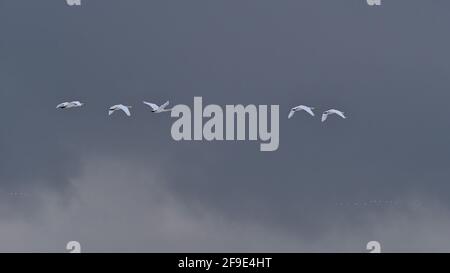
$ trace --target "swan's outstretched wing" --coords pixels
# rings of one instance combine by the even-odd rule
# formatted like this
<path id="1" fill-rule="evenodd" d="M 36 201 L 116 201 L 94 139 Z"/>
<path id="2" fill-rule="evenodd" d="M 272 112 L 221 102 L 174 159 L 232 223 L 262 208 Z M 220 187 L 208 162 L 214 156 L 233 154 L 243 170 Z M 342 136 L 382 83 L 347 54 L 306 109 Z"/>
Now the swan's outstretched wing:
<path id="1" fill-rule="evenodd" d="M 323 113 L 322 116 L 321 121 L 324 122 L 327 118 L 328 114 L 327 113 Z"/>
<path id="2" fill-rule="evenodd" d="M 159 107 L 162 109 L 166 108 L 169 104 L 169 101 L 167 101 Z"/>
<path id="3" fill-rule="evenodd" d="M 123 105 L 121 105 L 117 108 L 123 111 L 127 116 L 131 116 L 131 114 L 129 108 Z"/>
<path id="4" fill-rule="evenodd" d="M 315 116 L 314 112 L 311 110 L 314 108 L 308 107 L 303 107 L 301 108 L 312 116 Z"/>
<path id="5" fill-rule="evenodd" d="M 113 110 L 109 109 L 108 114 L 109 116 L 113 114 L 115 110 Z"/>
<path id="6" fill-rule="evenodd" d="M 344 119 L 346 119 L 346 115 L 345 117 L 344 112 L 339 111 L 335 111 L 335 115 L 336 114 Z"/>
<path id="7" fill-rule="evenodd" d="M 292 108 L 290 112 L 289 111 L 288 119 L 292 118 L 294 116 L 295 112 L 294 108 L 293 110 Z"/>
<path id="8" fill-rule="evenodd" d="M 339 116 L 344 119 L 346 118 L 344 114 L 345 113 L 339 110 L 333 109 L 331 109 L 327 111 L 330 114 L 335 114 Z"/>
<path id="9" fill-rule="evenodd" d="M 155 110 L 159 109 L 159 106 L 153 103 L 148 102 L 144 101 L 143 102 L 143 103 L 151 107 L 153 111 L 157 111 Z"/>

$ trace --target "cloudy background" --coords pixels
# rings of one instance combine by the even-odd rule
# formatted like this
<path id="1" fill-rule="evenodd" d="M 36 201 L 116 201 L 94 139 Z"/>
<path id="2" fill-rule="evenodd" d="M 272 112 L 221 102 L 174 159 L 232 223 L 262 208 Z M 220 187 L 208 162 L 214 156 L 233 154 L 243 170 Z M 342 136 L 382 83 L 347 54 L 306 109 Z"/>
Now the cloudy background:
<path id="1" fill-rule="evenodd" d="M 83 251 L 144 251 L 148 252 L 201 251 L 365 252 L 366 242 L 373 240 L 381 241 L 383 251 L 450 251 L 450 111 L 450 38 L 448 34 L 450 2 L 445 0 L 384 0 L 382 7 L 368 7 L 363 0 L 328 1 L 324 0 L 261 0 L 243 1 L 171 0 L 167 1 L 83 0 L 82 7 L 68 7 L 63 0 L 0 0 L 0 180 L 0 251 L 64 252 L 66 243 L 72 239 L 81 242 Z M 173 120 L 167 115 L 152 115 L 141 100 L 192 105 L 194 96 L 202 96 L 205 104 L 280 104 L 280 149 L 275 152 L 260 152 L 258 142 L 175 142 L 169 133 Z M 301 113 L 287 121 L 289 108 L 298 104 L 316 105 L 318 111 L 335 108 L 344 110 L 349 117 L 346 121 L 334 118 L 324 124 Z M 107 116 L 107 107 L 118 103 L 134 105 L 132 119 L 121 115 Z M 85 108 L 58 112 L 54 105 L 67 100 L 86 101 Z"/>

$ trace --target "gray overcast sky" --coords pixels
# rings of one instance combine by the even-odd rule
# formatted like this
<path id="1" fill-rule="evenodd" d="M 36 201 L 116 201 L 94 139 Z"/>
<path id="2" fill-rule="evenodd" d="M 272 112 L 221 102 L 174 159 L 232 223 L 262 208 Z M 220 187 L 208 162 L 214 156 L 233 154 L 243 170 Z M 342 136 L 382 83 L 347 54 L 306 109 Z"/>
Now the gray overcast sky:
<path id="1" fill-rule="evenodd" d="M 365 244 L 372 240 L 381 241 L 384 251 L 450 251 L 450 168 L 450 115 L 448 109 L 450 81 L 450 38 L 448 34 L 450 2 L 445 0 L 384 0 L 381 7 L 368 7 L 363 0 L 328 1 L 324 0 L 263 0 L 239 1 L 175 0 L 167 1 L 83 0 L 82 7 L 68 7 L 64 1 L 0 0 L 0 247 L 0 251 L 64 251 L 66 241 L 79 240 L 86 251 L 365 251 Z M 153 115 L 142 105 L 141 100 L 192 105 L 194 96 L 202 96 L 205 104 L 280 104 L 280 149 L 275 152 L 260 152 L 257 142 L 174 142 L 169 134 L 173 119 L 166 115 Z M 331 119 L 325 125 L 304 115 L 287 120 L 289 108 L 299 104 L 315 105 L 318 111 L 334 108 L 345 110 L 349 118 L 345 120 Z M 134 106 L 132 119 L 119 115 L 107 116 L 107 107 L 118 102 Z M 68 100 L 82 100 L 87 106 L 73 111 L 55 111 L 56 104 Z"/>

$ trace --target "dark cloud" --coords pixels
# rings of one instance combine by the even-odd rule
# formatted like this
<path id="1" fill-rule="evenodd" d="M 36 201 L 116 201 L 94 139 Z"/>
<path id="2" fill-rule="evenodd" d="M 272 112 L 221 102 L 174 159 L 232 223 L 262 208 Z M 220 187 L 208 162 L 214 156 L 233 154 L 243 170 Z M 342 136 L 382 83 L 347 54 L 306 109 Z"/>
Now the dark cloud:
<path id="1" fill-rule="evenodd" d="M 246 248 L 234 239 L 221 250 L 268 250 L 272 244 L 275 250 L 307 251 L 358 250 L 360 244 L 378 237 L 388 240 L 398 236 L 388 247 L 392 250 L 443 250 L 448 244 L 428 235 L 427 230 L 440 234 L 449 225 L 444 216 L 450 204 L 447 197 L 450 174 L 446 165 L 450 157 L 448 145 L 450 130 L 447 120 L 449 73 L 448 3 L 441 1 L 384 1 L 382 7 L 372 8 L 359 1 L 203 1 L 128 2 L 124 1 L 84 1 L 82 7 L 67 7 L 64 2 L 20 0 L 0 2 L 0 100 L 3 105 L 0 109 L 0 192 L 27 192 L 31 197 L 1 199 L 7 208 L 15 207 L 17 214 L 13 221 L 7 210 L 1 212 L 1 225 L 14 226 L 17 221 L 22 237 L 33 243 L 15 242 L 14 228 L 4 233 L 12 240 L 5 244 L 14 250 L 55 249 L 72 234 L 92 243 L 93 250 L 217 250 L 223 239 L 236 236 L 253 247 Z M 276 152 L 261 153 L 257 142 L 174 142 L 169 134 L 172 121 L 168 116 L 151 114 L 140 102 L 145 99 L 192 105 L 194 96 L 203 96 L 204 104 L 281 104 L 280 147 Z M 334 108 L 343 109 L 349 117 L 346 121 L 331 119 L 325 124 L 300 114 L 290 121 L 286 119 L 290 107 L 301 103 L 316 106 L 319 111 Z M 145 238 L 170 237 L 183 229 L 170 227 L 173 223 L 160 218 L 139 221 L 141 216 L 148 215 L 147 210 L 183 222 L 187 234 L 199 240 L 185 241 L 181 238 L 147 248 Z M 108 106 L 119 103 L 134 105 L 132 118 L 106 115 Z M 56 104 L 73 98 L 86 102 L 84 109 L 56 111 Z M 123 191 L 139 195 L 143 203 L 131 204 L 132 196 L 123 196 L 123 212 L 119 207 L 103 208 L 118 198 Z M 364 203 L 373 200 L 395 201 L 397 206 L 343 206 L 338 204 Z M 26 233 L 47 216 L 49 230 L 57 230 L 55 237 L 45 231 Z M 167 210 L 152 191 L 156 188 L 171 198 L 170 205 L 177 208 Z M 126 224 L 135 236 L 126 236 L 119 221 L 113 221 L 123 213 L 128 214 Z M 192 223 L 204 216 L 206 239 L 188 231 L 203 228 Z M 77 220 L 58 218 L 74 206 L 79 206 L 74 216 Z M 160 184 L 145 183 L 141 175 L 157 174 Z M 73 231 L 59 221 L 86 227 L 85 233 Z M 225 221 L 235 227 L 230 234 L 220 228 Z M 409 224 L 412 231 L 400 235 L 394 231 L 397 226 L 406 229 Z M 269 235 L 277 242 L 255 242 Z M 107 180 L 121 186 L 109 189 Z M 38 234 L 45 242 L 29 238 Z M 98 188 L 88 195 L 90 184 Z M 116 173 L 115 179 L 102 171 Z"/>

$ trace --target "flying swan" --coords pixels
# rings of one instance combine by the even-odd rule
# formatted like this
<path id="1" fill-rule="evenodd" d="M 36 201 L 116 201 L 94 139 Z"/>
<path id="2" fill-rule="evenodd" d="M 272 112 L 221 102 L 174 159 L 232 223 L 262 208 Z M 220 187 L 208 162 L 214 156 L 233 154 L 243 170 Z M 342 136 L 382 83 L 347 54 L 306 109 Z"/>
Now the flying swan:
<path id="1" fill-rule="evenodd" d="M 303 105 L 298 105 L 300 106 L 293 107 L 290 111 L 288 117 L 288 119 L 292 118 L 294 116 L 295 112 L 303 110 L 310 114 L 311 116 L 315 116 L 314 112 L 312 111 L 314 108 L 315 107 L 310 107 Z"/>
<path id="2" fill-rule="evenodd" d="M 328 115 L 335 114 L 339 116 L 344 119 L 346 119 L 346 115 L 345 117 L 344 112 L 334 109 L 331 109 L 326 111 L 322 114 L 321 122 L 322 121 L 323 122 L 327 119 Z"/>
<path id="3" fill-rule="evenodd" d="M 152 112 L 157 113 L 167 112 L 173 110 L 171 109 L 167 109 L 165 108 L 169 105 L 169 101 L 166 102 L 160 106 L 159 106 L 156 104 L 144 101 L 142 102 L 152 108 Z"/>
<path id="4" fill-rule="evenodd" d="M 116 111 L 120 110 L 124 112 L 127 116 L 131 116 L 130 110 L 129 109 L 133 107 L 131 106 L 127 106 L 120 104 L 112 106 L 109 109 L 109 115 L 111 115 Z"/>
<path id="5" fill-rule="evenodd" d="M 61 103 L 56 106 L 57 109 L 66 109 L 80 107 L 84 105 L 84 103 L 82 103 L 79 101 L 73 101 L 71 102 L 65 102 Z"/>

